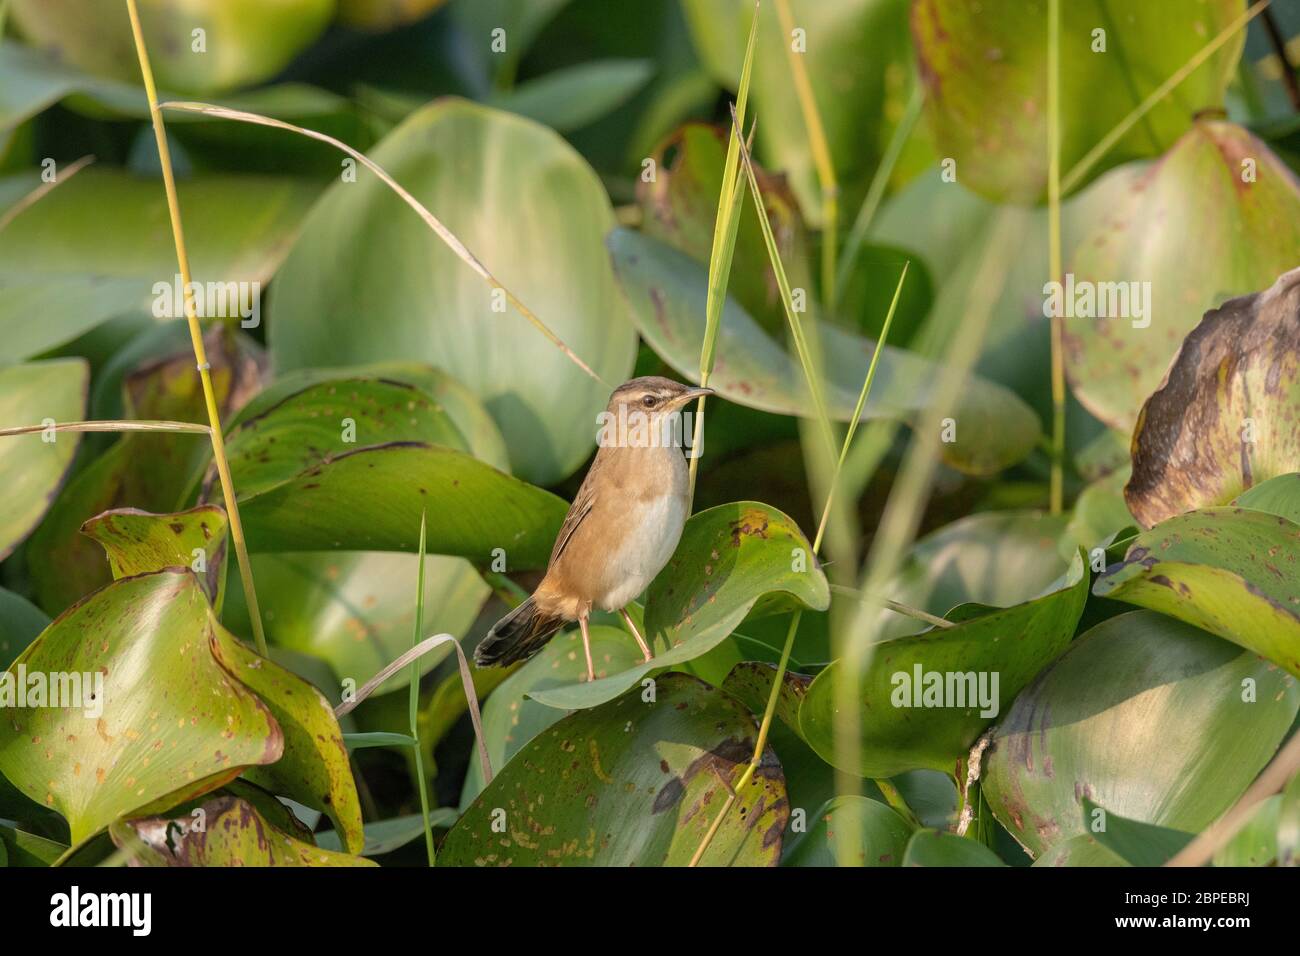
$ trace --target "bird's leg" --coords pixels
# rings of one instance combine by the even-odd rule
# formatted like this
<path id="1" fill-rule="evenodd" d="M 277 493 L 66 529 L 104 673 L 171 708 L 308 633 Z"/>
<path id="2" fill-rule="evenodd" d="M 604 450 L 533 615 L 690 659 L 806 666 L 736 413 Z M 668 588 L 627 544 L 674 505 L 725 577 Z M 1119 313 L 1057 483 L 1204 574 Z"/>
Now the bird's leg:
<path id="1" fill-rule="evenodd" d="M 586 659 L 588 676 L 588 682 L 595 681 L 594 666 L 591 651 L 588 627 L 588 614 L 585 612 L 580 615 L 578 619 L 581 631 Z"/>
<path id="2" fill-rule="evenodd" d="M 626 608 L 622 608 L 619 612 L 631 633 L 637 642 L 644 656 L 644 662 L 649 662 L 654 658 L 647 644 L 639 632 Z"/>

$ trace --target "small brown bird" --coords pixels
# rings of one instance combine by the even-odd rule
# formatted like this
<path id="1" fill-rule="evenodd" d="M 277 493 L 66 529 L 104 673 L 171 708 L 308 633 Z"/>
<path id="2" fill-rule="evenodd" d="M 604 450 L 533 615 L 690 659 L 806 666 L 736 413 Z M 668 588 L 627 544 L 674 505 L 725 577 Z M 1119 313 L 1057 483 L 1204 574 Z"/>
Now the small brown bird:
<path id="1" fill-rule="evenodd" d="M 632 379 L 615 390 L 601 420 L 599 450 L 561 526 L 544 578 L 532 596 L 497 622 L 474 651 L 478 666 L 506 665 L 532 657 L 565 624 L 577 620 L 582 632 L 589 681 L 596 679 L 587 626 L 593 608 L 619 612 L 648 662 L 653 654 L 626 610 L 666 564 L 678 544 L 689 509 L 688 469 L 682 450 L 686 429 L 678 412 L 692 400 L 713 390 L 689 387 L 663 377 L 651 376 Z"/>

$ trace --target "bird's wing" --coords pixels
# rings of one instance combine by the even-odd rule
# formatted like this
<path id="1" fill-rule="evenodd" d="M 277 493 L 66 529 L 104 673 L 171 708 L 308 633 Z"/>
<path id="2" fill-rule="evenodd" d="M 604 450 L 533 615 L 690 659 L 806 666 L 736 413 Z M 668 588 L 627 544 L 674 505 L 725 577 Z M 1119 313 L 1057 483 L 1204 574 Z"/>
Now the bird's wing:
<path id="1" fill-rule="evenodd" d="M 549 565 L 554 565 L 564 551 L 580 525 L 590 514 L 596 501 L 595 486 L 592 476 L 596 472 L 600 456 L 593 465 L 575 497 L 558 534 L 549 561 Z"/>

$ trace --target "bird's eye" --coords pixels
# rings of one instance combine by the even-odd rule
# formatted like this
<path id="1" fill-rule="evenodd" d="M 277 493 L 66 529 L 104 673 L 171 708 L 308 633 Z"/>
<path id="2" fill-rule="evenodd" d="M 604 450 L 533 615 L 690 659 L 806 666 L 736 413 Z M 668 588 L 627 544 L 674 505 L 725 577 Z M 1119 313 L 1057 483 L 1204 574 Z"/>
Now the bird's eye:
<path id="1" fill-rule="evenodd" d="M 647 395 L 643 397 L 642 403 L 645 407 L 650 408 L 655 406 L 657 402 L 657 398 L 652 395 Z"/>

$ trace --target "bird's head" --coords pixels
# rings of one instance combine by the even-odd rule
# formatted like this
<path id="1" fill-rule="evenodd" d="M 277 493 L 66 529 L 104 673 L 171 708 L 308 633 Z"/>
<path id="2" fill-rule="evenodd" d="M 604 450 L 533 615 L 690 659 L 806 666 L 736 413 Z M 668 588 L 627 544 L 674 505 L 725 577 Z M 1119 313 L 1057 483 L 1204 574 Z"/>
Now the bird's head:
<path id="1" fill-rule="evenodd" d="M 713 389 L 688 386 L 660 376 L 644 376 L 627 381 L 612 393 L 607 410 L 617 416 L 621 406 L 626 407 L 626 414 L 637 410 L 653 420 L 680 410 L 691 401 L 701 396 L 713 394 Z"/>

